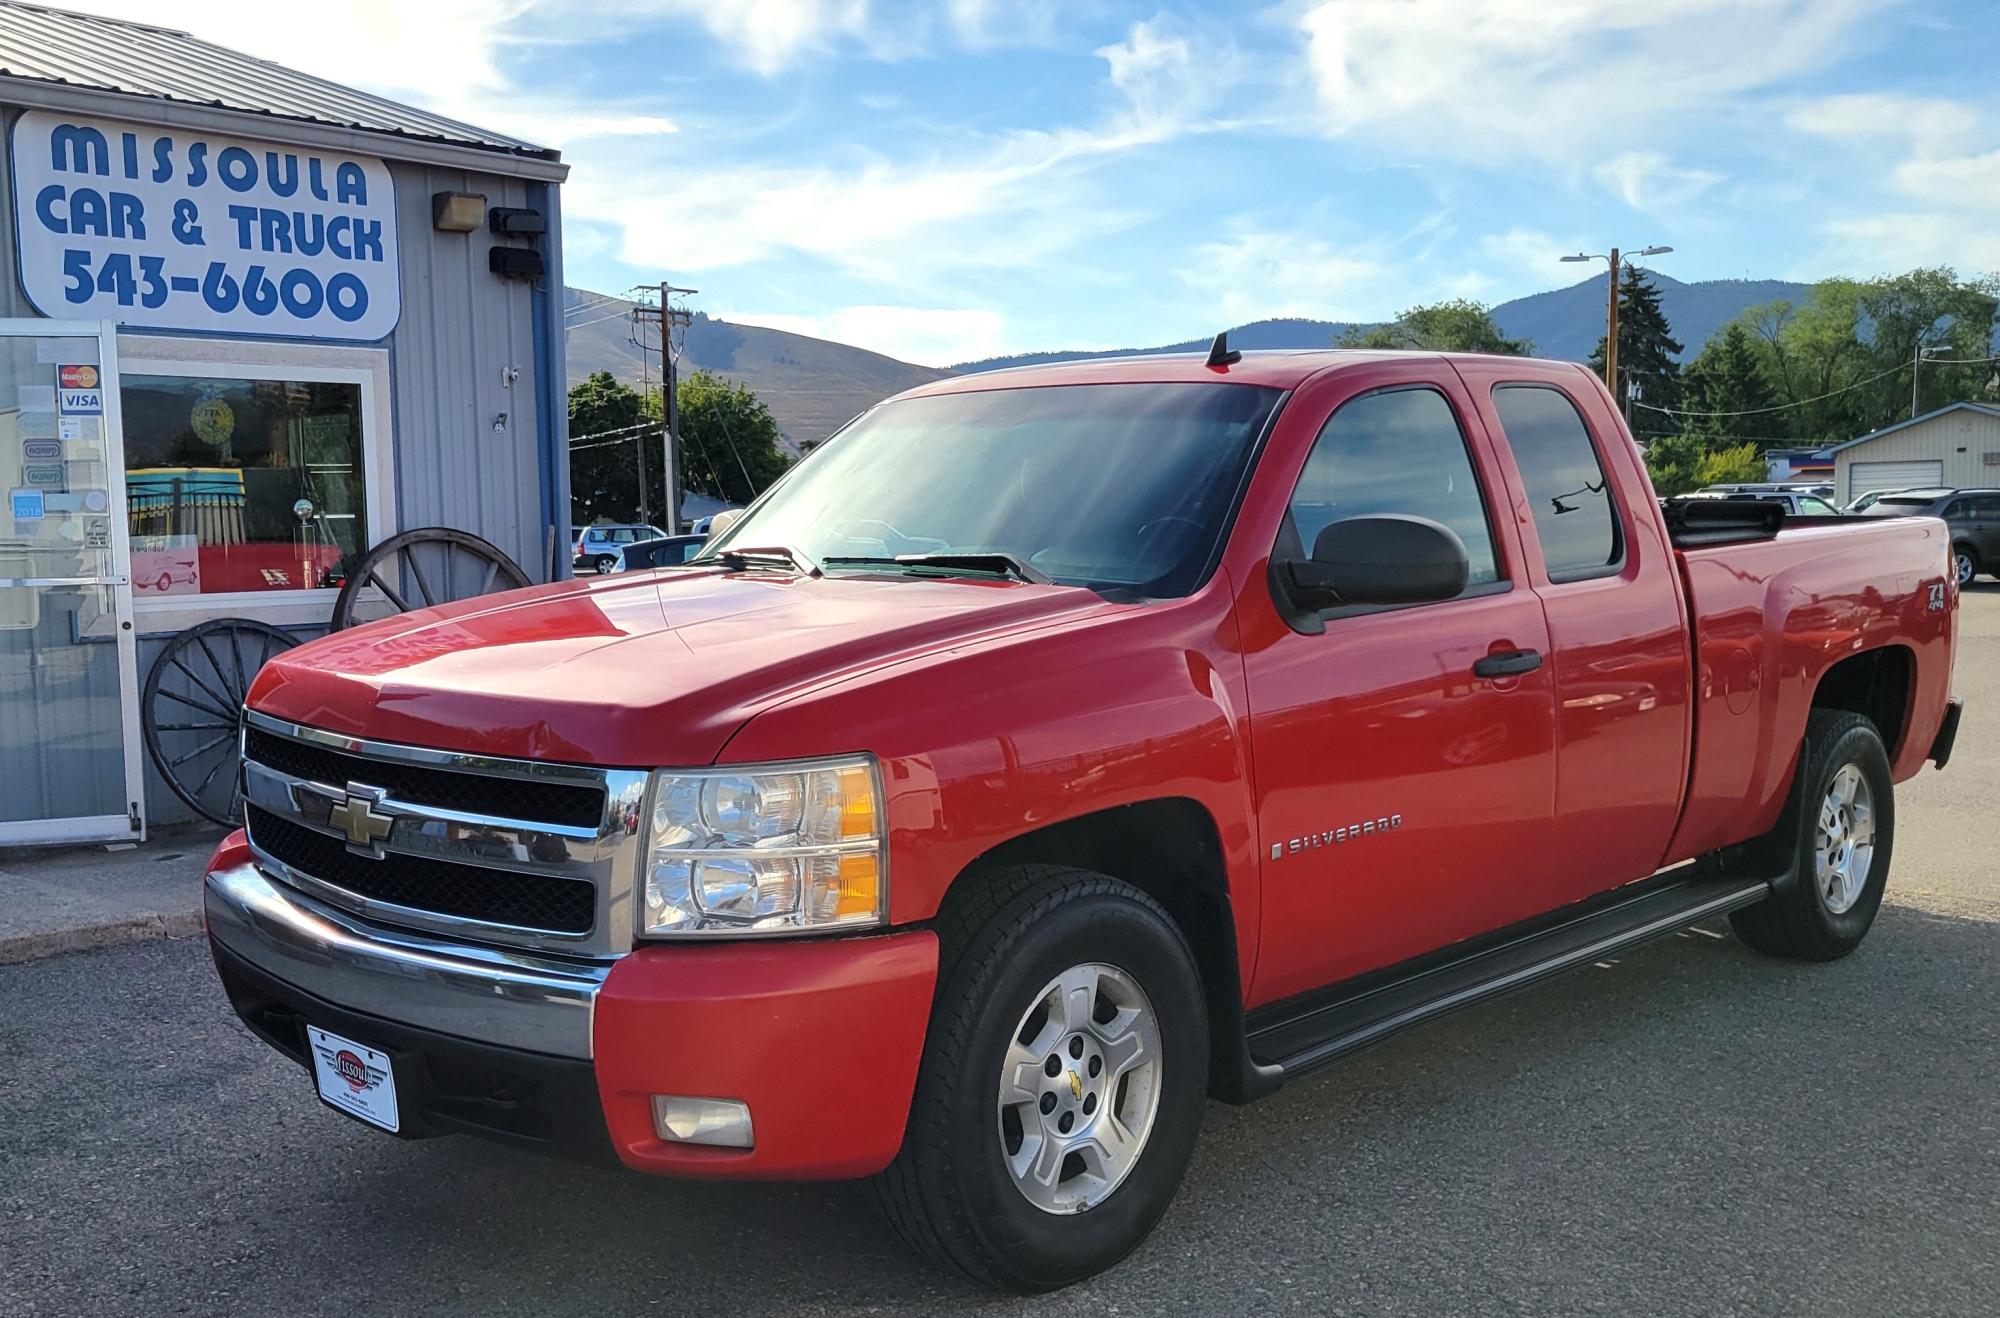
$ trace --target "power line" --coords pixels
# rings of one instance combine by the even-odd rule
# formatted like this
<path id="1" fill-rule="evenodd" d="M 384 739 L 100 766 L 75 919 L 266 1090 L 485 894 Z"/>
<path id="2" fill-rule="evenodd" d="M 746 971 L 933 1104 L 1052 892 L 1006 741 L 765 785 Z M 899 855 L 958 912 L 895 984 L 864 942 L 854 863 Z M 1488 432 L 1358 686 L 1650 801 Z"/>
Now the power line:
<path id="1" fill-rule="evenodd" d="M 1723 418 L 1766 414 L 1791 410 L 1850 392 L 1894 375 L 1899 375 L 1903 368 L 1899 366 L 1835 390 L 1810 398 L 1770 407 L 1737 411 L 1706 412 L 1656 406 L 1631 399 L 1632 406 L 1655 412 L 1685 417 Z"/>
<path id="2" fill-rule="evenodd" d="M 600 294 L 576 303 L 565 309 L 565 317 L 573 315 L 602 306 L 610 302 L 623 300 L 616 295 Z"/>
<path id="3" fill-rule="evenodd" d="M 599 439 L 611 436 L 623 435 L 641 431 L 656 431 L 659 427 L 658 422 L 646 421 L 630 426 L 571 436 L 571 443 L 573 447 L 580 442 Z"/>
<path id="4" fill-rule="evenodd" d="M 606 321 L 630 315 L 630 309 L 628 308 L 589 320 L 565 326 L 566 332 L 570 332 Z"/>

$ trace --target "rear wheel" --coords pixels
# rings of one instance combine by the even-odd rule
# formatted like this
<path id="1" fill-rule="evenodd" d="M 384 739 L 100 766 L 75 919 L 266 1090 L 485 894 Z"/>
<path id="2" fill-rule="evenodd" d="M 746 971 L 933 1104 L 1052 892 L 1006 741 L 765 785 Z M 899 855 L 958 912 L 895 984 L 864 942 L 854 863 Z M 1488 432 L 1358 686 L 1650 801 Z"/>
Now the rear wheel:
<path id="1" fill-rule="evenodd" d="M 1886 886 L 1894 837 L 1894 803 L 1887 751 L 1875 726 L 1861 715 L 1835 710 L 1814 710 L 1810 716 L 1800 770 L 1802 787 L 1792 884 L 1788 890 L 1730 916 L 1737 934 L 1749 945 L 1770 954 L 1810 960 L 1830 960 L 1847 954 L 1860 944 L 1872 924 Z"/>
<path id="2" fill-rule="evenodd" d="M 876 1185 L 887 1217 L 916 1250 L 991 1287 L 1028 1292 L 1062 1287 L 1112 1266 L 1144 1240 L 1173 1198 L 1191 1155 L 1205 1107 L 1208 1045 L 1206 1011 L 1198 968 L 1182 934 L 1156 902 L 1131 886 L 1099 874 L 1050 866 L 1022 866 L 994 873 L 939 921 L 945 963 L 903 1149 Z"/>
<path id="3" fill-rule="evenodd" d="M 616 557 L 612 554 L 602 554 L 595 557 L 594 564 L 595 571 L 599 574 L 610 574 L 616 565 Z"/>
<path id="4" fill-rule="evenodd" d="M 1958 585 L 1963 587 L 1971 583 L 1982 567 L 1977 551 L 1971 546 L 1964 543 L 1953 546 L 1953 559 Z"/>

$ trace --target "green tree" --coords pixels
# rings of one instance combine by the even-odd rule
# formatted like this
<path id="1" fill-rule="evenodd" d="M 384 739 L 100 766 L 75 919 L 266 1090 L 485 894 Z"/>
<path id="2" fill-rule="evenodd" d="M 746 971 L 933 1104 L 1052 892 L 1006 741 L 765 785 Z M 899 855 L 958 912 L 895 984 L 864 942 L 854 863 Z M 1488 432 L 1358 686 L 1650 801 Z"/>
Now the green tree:
<path id="1" fill-rule="evenodd" d="M 1646 270 L 1625 262 L 1619 287 L 1618 329 L 1619 393 L 1622 404 L 1626 387 L 1637 385 L 1639 400 L 1653 407 L 1673 408 L 1681 406 L 1682 386 L 1678 357 L 1684 345 L 1672 337 L 1671 328 L 1660 304 L 1660 292 Z M 1589 360 L 1593 370 L 1602 378 L 1605 366 L 1606 337 L 1601 334 Z"/>
<path id="2" fill-rule="evenodd" d="M 1526 340 L 1506 337 L 1484 304 L 1468 299 L 1458 299 L 1411 308 L 1387 324 L 1350 330 L 1337 339 L 1337 346 L 1351 348 L 1469 352 L 1524 356 L 1532 353 L 1532 344 Z"/>
<path id="3" fill-rule="evenodd" d="M 1980 397 L 1992 365 L 1955 359 L 1991 357 L 2000 282 L 1992 278 L 1961 281 L 1951 269 L 1937 266 L 1866 282 L 1860 307 L 1869 324 L 1869 341 L 1876 368 L 1894 372 L 1889 379 L 1878 382 L 1870 403 L 1877 426 L 1908 416 L 1915 384 L 1915 406 L 1919 412 L 1949 403 Z M 1933 353 L 1944 360 L 1919 365 L 1915 359 L 1920 352 Z"/>
<path id="4" fill-rule="evenodd" d="M 1913 368 L 1917 373 L 1919 411 L 1982 395 L 1992 369 L 1987 362 L 1949 360 L 1991 357 L 1996 316 L 2000 316 L 2000 282 L 1992 278 L 1961 280 L 1949 268 L 1930 268 L 1867 280 L 1830 279 L 1815 284 L 1801 304 L 1781 301 L 1747 310 L 1742 319 L 1767 378 L 1785 408 L 1765 431 L 1808 444 L 1839 442 L 1911 416 Z M 1919 349 L 1931 349 L 1944 360 L 1913 362 Z"/>
<path id="5" fill-rule="evenodd" d="M 1768 467 L 1754 441 L 1738 445 L 1716 449 L 1704 455 L 1696 469 L 1697 487 L 1725 483 L 1757 482 L 1767 480 L 1769 475 Z"/>
<path id="6" fill-rule="evenodd" d="M 781 433 L 767 406 L 747 387 L 699 369 L 680 381 L 676 394 L 682 455 L 688 487 L 712 492 L 732 502 L 746 503 L 764 490 L 790 466 L 792 460 L 780 446 Z"/>
<path id="7" fill-rule="evenodd" d="M 1682 374 L 1682 418 L 1685 430 L 1715 440 L 1748 432 L 1763 435 L 1775 434 L 1774 421 L 1782 415 L 1762 410 L 1778 406 L 1779 397 L 1764 374 L 1764 368 L 1750 334 L 1741 323 L 1732 322 L 1710 338 Z"/>
<path id="8" fill-rule="evenodd" d="M 1657 437 L 1645 449 L 1645 462 L 1658 496 L 1671 497 L 1697 489 L 1703 482 L 1701 478 L 1702 464 L 1709 455 L 1709 449 L 1701 436 L 1684 433 Z"/>
<path id="9" fill-rule="evenodd" d="M 650 442 L 655 446 L 648 454 L 659 453 L 659 433 L 633 429 L 659 420 L 659 403 L 619 382 L 609 371 L 599 370 L 574 387 L 569 393 L 570 466 L 573 524 L 580 527 L 595 521 L 629 522 L 639 519 L 639 445 Z M 648 462 L 649 511 L 659 508 L 664 486 L 658 462 Z"/>

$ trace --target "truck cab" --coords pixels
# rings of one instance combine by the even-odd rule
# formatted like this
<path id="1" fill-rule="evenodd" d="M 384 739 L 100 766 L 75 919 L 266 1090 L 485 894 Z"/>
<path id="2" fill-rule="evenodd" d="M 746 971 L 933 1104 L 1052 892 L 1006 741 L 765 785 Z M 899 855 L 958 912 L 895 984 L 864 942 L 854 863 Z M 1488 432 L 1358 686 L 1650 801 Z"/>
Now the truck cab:
<path id="1" fill-rule="evenodd" d="M 1240 1103 L 1427 1019 L 1711 917 L 1770 954 L 1826 961 L 1860 945 L 1889 875 L 1896 783 L 1949 758 L 1959 710 L 1949 691 L 1957 595 L 1946 528 L 1932 519 L 1669 519 L 1607 392 L 1581 366 L 1516 358 L 1361 352 L 1238 354 L 1217 351 L 946 378 L 879 405 L 813 454 L 685 565 L 466 601 L 357 627 L 274 658 L 248 695 L 244 831 L 224 842 L 208 874 L 208 926 L 219 972 L 243 1021 L 311 1074 L 321 1100 L 406 1139 L 458 1130 L 665 1175 L 773 1179 L 872 1177 L 887 1222 L 925 1256 L 996 1288 L 1049 1290 L 1109 1267 L 1147 1236 L 1173 1197 L 1211 1096 Z"/>

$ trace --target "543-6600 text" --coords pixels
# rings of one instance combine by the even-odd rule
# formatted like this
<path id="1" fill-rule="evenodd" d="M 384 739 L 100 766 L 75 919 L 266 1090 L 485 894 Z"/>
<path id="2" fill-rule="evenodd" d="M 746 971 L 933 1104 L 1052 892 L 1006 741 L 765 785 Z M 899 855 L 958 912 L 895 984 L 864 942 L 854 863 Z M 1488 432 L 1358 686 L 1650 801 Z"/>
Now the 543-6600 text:
<path id="1" fill-rule="evenodd" d="M 198 296 L 214 313 L 227 314 L 241 308 L 262 317 L 282 311 L 297 319 L 310 320 L 326 313 L 343 322 L 356 322 L 367 312 L 368 288 L 356 274 L 341 272 L 324 281 L 313 269 L 295 268 L 273 271 L 261 264 L 250 264 L 238 277 L 224 261 L 210 261 L 201 274 L 169 273 L 163 256 L 117 252 L 104 255 L 94 270 L 87 250 L 69 249 L 64 252 L 65 298 L 74 305 L 88 302 L 96 292 L 111 294 L 120 305 L 158 309 L 171 298 Z"/>

